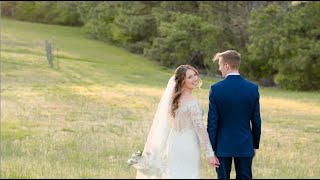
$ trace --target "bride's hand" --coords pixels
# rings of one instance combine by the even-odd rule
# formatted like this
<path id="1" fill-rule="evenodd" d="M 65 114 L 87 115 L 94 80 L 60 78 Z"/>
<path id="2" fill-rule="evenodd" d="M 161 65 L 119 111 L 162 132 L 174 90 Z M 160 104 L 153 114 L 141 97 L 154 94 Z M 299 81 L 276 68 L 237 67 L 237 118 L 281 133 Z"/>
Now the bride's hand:
<path id="1" fill-rule="evenodd" d="M 218 168 L 220 164 L 218 159 L 215 155 L 214 157 L 209 157 L 208 159 L 208 163 L 212 166 L 216 168 Z"/>

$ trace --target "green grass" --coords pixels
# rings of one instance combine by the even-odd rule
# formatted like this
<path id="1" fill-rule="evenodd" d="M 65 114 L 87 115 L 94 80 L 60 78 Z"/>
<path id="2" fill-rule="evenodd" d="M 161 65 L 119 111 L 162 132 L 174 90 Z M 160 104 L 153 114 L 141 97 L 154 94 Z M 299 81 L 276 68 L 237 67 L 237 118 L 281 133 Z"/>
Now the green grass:
<path id="1" fill-rule="evenodd" d="M 134 150 L 142 149 L 148 134 L 159 100 L 168 80 L 173 72 L 150 61 L 141 56 L 134 55 L 123 49 L 93 40 L 87 39 L 85 34 L 78 28 L 47 25 L 1 19 L 1 39 L 6 42 L 25 43 L 33 44 L 34 47 L 1 45 L 1 178 L 135 178 L 135 170 L 127 166 L 126 162 Z M 318 152 L 320 147 L 320 92 L 296 92 L 281 90 L 273 88 L 260 88 L 261 101 L 262 128 L 261 147 L 253 163 L 253 178 L 320 178 L 320 156 Z M 44 40 L 54 38 L 58 50 L 53 53 L 59 56 L 59 69 L 55 58 L 54 68 L 50 68 L 46 61 L 44 49 Z M 204 123 L 206 123 L 208 104 L 208 92 L 210 85 L 219 80 L 203 77 L 204 83 L 202 89 L 193 93 L 199 100 L 205 110 Z M 216 178 L 216 172 L 207 165 L 203 151 L 202 155 L 203 161 L 202 178 Z M 232 178 L 236 177 L 233 170 Z"/>

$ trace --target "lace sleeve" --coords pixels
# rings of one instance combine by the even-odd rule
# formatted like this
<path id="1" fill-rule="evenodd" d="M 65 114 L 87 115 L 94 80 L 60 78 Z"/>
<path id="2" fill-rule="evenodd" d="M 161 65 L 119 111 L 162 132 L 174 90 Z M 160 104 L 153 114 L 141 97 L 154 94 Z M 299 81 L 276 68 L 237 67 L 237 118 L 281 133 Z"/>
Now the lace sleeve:
<path id="1" fill-rule="evenodd" d="M 199 104 L 195 104 L 190 107 L 191 118 L 196 132 L 200 140 L 201 146 L 203 146 L 205 149 L 206 157 L 213 157 L 214 155 L 214 154 L 210 141 L 206 128 L 205 128 L 202 120 L 203 114 L 203 112 Z"/>

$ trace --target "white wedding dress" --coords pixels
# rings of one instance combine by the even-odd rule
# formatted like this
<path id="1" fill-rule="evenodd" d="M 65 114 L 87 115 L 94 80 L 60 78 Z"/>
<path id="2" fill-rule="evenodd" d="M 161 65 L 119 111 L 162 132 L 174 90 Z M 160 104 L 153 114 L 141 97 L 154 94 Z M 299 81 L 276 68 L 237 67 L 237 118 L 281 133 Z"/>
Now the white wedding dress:
<path id="1" fill-rule="evenodd" d="M 137 169 L 136 179 L 152 179 L 167 178 L 192 179 L 200 178 L 201 170 L 201 157 L 200 150 L 201 144 L 205 149 L 206 157 L 213 157 L 214 153 L 205 127 L 202 120 L 204 112 L 197 99 L 194 98 L 186 100 L 179 99 L 181 103 L 175 113 L 175 118 L 171 117 L 172 96 L 175 85 L 174 76 L 172 76 L 169 81 L 167 87 L 162 96 L 157 110 L 142 154 L 139 158 L 132 156 L 129 162 L 134 162 L 133 167 Z"/>
<path id="2" fill-rule="evenodd" d="M 164 174 L 164 178 L 195 179 L 200 178 L 201 172 L 201 159 L 200 148 L 201 146 L 205 148 L 206 157 L 214 156 L 211 144 L 208 135 L 207 131 L 204 125 L 202 120 L 203 114 L 203 110 L 197 100 L 193 99 L 183 104 L 177 109 L 176 113 L 176 117 L 172 124 L 172 128 L 169 134 L 167 148 L 167 156 L 166 168 Z"/>

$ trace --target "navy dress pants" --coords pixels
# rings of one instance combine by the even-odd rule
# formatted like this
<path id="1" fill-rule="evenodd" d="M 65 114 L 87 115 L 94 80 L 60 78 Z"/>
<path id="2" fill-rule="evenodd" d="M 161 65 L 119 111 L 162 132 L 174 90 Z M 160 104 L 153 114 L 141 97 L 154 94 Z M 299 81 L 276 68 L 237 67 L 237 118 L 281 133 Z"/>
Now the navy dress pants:
<path id="1" fill-rule="evenodd" d="M 232 163 L 233 158 L 234 159 L 236 174 L 236 179 L 252 179 L 252 161 L 253 157 L 218 157 L 220 164 L 219 168 L 216 168 L 217 176 L 218 174 L 218 179 L 230 179 L 230 175 Z"/>

